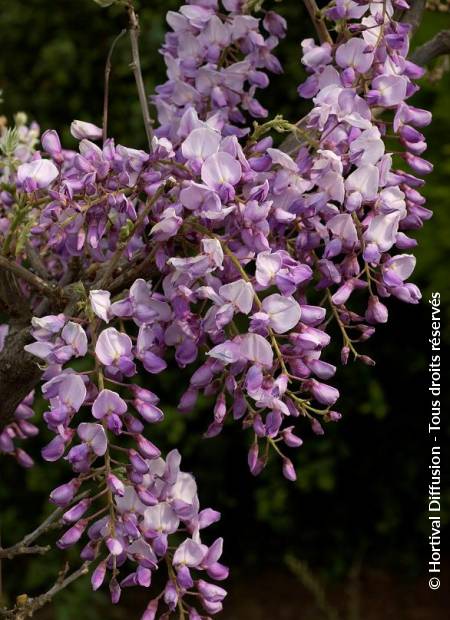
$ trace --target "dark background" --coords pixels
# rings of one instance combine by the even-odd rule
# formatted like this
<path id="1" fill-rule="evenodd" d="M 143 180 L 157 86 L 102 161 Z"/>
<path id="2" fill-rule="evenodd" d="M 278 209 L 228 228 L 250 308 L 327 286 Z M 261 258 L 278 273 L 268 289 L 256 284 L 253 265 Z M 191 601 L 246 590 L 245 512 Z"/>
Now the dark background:
<path id="1" fill-rule="evenodd" d="M 416 236 L 420 243 L 416 253 L 418 264 L 413 280 L 423 289 L 423 303 L 413 307 L 391 301 L 390 320 L 363 349 L 378 362 L 370 369 L 357 364 L 338 371 L 336 382 L 343 394 L 339 404 L 344 417 L 341 423 L 328 425 L 325 437 L 317 439 L 305 428 L 300 430 L 306 444 L 293 455 L 299 474 L 297 484 L 282 479 L 277 462 L 255 480 L 246 470 L 247 437 L 235 426 L 229 426 L 219 438 L 207 440 L 200 438 L 210 419 L 210 403 L 204 402 L 194 416 L 183 417 L 174 410 L 181 382 L 179 370 L 156 377 L 155 391 L 161 394 L 166 420 L 152 434 L 164 450 L 180 445 L 186 469 L 196 472 L 202 503 L 223 511 L 222 522 L 210 530 L 225 537 L 225 561 L 231 565 L 230 596 L 222 617 L 226 620 L 313 620 L 322 618 L 352 620 L 391 618 L 398 620 L 448 619 L 450 567 L 444 560 L 441 591 L 429 592 L 427 585 L 428 542 L 427 493 L 430 447 L 427 430 L 431 400 L 427 391 L 430 323 L 429 292 L 441 291 L 444 340 L 449 345 L 450 291 L 448 273 L 450 266 L 450 73 L 444 71 L 448 58 L 433 65 L 413 103 L 433 111 L 434 122 L 426 131 L 430 149 L 427 156 L 436 165 L 424 189 L 435 217 Z M 0 113 L 10 118 L 21 109 L 45 129 L 52 127 L 60 131 L 67 146 L 76 146 L 67 129 L 74 117 L 101 124 L 104 64 L 111 40 L 126 25 L 119 9 L 102 10 L 90 0 L 0 0 L 0 88 L 4 89 Z M 42 437 L 33 446 L 38 466 L 26 472 L 7 459 L 1 461 L 2 543 L 12 543 L 35 526 L 48 507 L 48 490 L 68 477 L 68 467 L 43 464 L 38 455 Z M 284 0 L 277 8 L 289 21 L 289 34 L 277 51 L 286 73 L 276 78 L 262 100 L 272 114 L 281 113 L 293 122 L 307 112 L 307 104 L 296 96 L 296 86 L 304 77 L 300 63 L 300 39 L 314 34 L 300 0 Z M 125 36 L 116 47 L 111 81 L 110 132 L 119 142 L 135 148 L 146 144 L 131 70 L 128 41 Z M 105 594 L 91 592 L 83 580 L 61 596 L 39 617 L 60 620 L 111 618 L 139 618 L 147 594 L 130 590 L 119 607 L 111 610 Z M 148 93 L 164 79 L 164 65 L 157 51 L 165 32 L 164 12 L 179 5 L 175 0 L 144 0 L 140 1 L 142 65 Z M 61 564 L 61 554 L 3 563 L 4 603 L 12 602 L 16 593 L 35 593 L 51 583 Z M 442 418 L 443 476 L 442 519 L 449 521 L 448 464 L 448 418 L 443 401 Z M 428 13 L 414 41 L 419 44 L 450 23 L 449 13 Z M 287 553 L 310 565 L 293 573 L 285 561 Z M 449 369 L 444 355 L 443 379 L 445 400 Z M 312 571 L 316 596 L 310 594 L 308 570 Z M 337 359 L 338 350 L 329 348 L 329 360 Z M 443 548 L 449 538 L 443 533 Z"/>

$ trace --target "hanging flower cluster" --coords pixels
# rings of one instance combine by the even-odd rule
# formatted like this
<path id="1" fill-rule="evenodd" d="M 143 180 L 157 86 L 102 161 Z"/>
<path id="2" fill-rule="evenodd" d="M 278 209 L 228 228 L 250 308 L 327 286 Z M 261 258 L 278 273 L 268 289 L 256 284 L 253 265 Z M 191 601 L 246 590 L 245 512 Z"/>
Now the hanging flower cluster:
<path id="1" fill-rule="evenodd" d="M 218 130 L 222 136 L 235 135 L 241 138 L 249 133 L 247 113 L 256 118 L 264 118 L 269 114 L 255 97 L 256 91 L 269 85 L 269 79 L 266 72 L 281 73 L 282 69 L 278 60 L 271 52 L 285 35 L 286 21 L 273 11 L 266 12 L 261 26 L 261 20 L 249 14 L 248 3 L 241 0 L 223 0 L 223 13 L 217 0 L 207 0 L 203 2 L 190 2 L 180 8 L 178 12 L 168 11 L 167 21 L 173 32 L 168 33 L 162 51 L 167 69 L 168 81 L 157 88 L 154 102 L 157 108 L 160 125 L 157 135 L 163 135 L 175 142 L 189 132 L 188 118 L 181 122 L 182 117 L 187 108 L 193 108 L 203 120 L 208 119 L 208 125 Z"/>
<path id="2" fill-rule="evenodd" d="M 238 420 L 249 435 L 248 465 L 253 475 L 261 472 L 273 452 L 279 458 L 284 477 L 295 481 L 296 473 L 287 451 L 303 444 L 296 432 L 307 423 L 318 436 L 324 433 L 324 424 L 342 417 L 334 408 L 340 392 L 329 383 L 337 368 L 323 357 L 336 323 L 342 342 L 341 361 L 345 365 L 351 355 L 370 365 L 374 362 L 355 348 L 389 318 L 384 300 L 390 296 L 417 304 L 421 292 L 409 280 L 416 261 L 409 251 L 416 243 L 405 233 L 420 227 L 430 216 L 419 190 L 432 166 L 420 156 L 427 146 L 420 128 L 430 123 L 430 114 L 406 103 L 418 88 L 414 81 L 423 71 L 408 60 L 408 26 L 394 21 L 392 1 L 335 0 L 323 12 L 338 34 L 320 44 L 304 40 L 302 62 L 309 74 L 298 94 L 313 101 L 313 110 L 295 126 L 278 117 L 259 126 L 250 122 L 267 114 L 255 97 L 256 89 L 268 86 L 267 71 L 282 71 L 271 51 L 285 34 L 285 20 L 269 10 L 262 19 L 249 13 L 249 3 L 235 0 L 193 0 L 167 17 L 171 29 L 162 48 L 169 78 L 154 97 L 160 123 L 148 152 L 117 145 L 93 124 L 75 120 L 70 130 L 79 143 L 78 152 L 63 149 L 56 131 L 48 130 L 41 137 L 42 152 L 19 148 L 12 135 L 1 173 L 7 176 L 0 198 L 0 239 L 4 255 L 46 277 L 47 287 L 30 277 L 19 284 L 33 311 L 31 341 L 24 349 L 43 366 L 41 391 L 49 406 L 43 417 L 54 438 L 41 450 L 45 461 L 67 460 L 76 476 L 52 492 L 51 501 L 67 508 L 62 520 L 70 526 L 57 543 L 63 549 L 88 536 L 81 558 L 97 562 L 91 581 L 96 590 L 108 575 L 112 601 L 117 603 L 122 586 L 150 586 L 152 574 L 163 563 L 169 576 L 163 592 L 151 601 L 142 618 L 152 620 L 162 605 L 194 620 L 219 612 L 226 591 L 196 576 L 202 570 L 212 579 L 225 579 L 228 571 L 220 562 L 222 539 L 207 546 L 201 542 L 200 531 L 220 518 L 212 509 L 200 510 L 194 477 L 179 470 L 180 454 L 173 450 L 164 461 L 158 448 L 146 435 L 164 417 L 152 377 L 166 370 L 170 362 L 193 369 L 178 406 L 181 412 L 194 411 L 200 393 L 212 399 L 211 415 L 205 426 L 207 438 L 218 435 L 228 420 Z M 0 448 L 28 466 L 30 459 L 13 441 L 38 432 L 29 420 L 33 395 L 29 395 L 0 435 Z M 295 135 L 288 149 L 274 143 L 271 128 Z M 206 616 L 192 608 L 192 599 L 200 601 Z M 0 346 L 7 335 L 7 326 L 0 326 Z M 418 177 L 399 167 L 406 163 Z M 83 372 L 72 361 L 83 360 Z"/>

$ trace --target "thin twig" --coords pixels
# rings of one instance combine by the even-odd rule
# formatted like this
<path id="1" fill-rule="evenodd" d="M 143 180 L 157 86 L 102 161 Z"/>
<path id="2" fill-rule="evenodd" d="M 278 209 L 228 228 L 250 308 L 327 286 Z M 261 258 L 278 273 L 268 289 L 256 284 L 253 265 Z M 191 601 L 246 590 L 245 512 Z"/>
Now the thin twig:
<path id="1" fill-rule="evenodd" d="M 0 255 L 0 268 L 6 269 L 25 281 L 38 291 L 47 297 L 53 298 L 59 295 L 60 292 L 57 286 L 46 281 L 39 276 L 33 273 L 21 265 Z"/>
<path id="2" fill-rule="evenodd" d="M 324 21 L 322 17 L 321 13 L 315 0 L 303 0 L 303 1 L 313 23 L 321 43 L 327 42 L 331 44 L 334 43 Z"/>
<path id="3" fill-rule="evenodd" d="M 166 184 L 164 184 L 156 191 L 152 198 L 148 200 L 144 208 L 140 211 L 139 215 L 130 230 L 125 240 L 120 241 L 116 250 L 109 262 L 107 268 L 99 280 L 95 284 L 95 286 L 101 289 L 107 286 L 110 282 L 111 277 L 119 263 L 124 251 L 132 237 L 143 223 L 145 218 L 148 214 L 152 207 L 158 199 L 164 192 L 166 188 Z"/>
<path id="4" fill-rule="evenodd" d="M 89 570 L 89 562 L 85 562 L 82 566 L 67 577 L 63 578 L 66 571 L 63 572 L 52 587 L 45 593 L 34 598 L 30 598 L 25 595 L 20 595 L 14 608 L 9 610 L 5 609 L 0 609 L 0 616 L 17 620 L 23 620 L 32 616 L 38 610 L 44 606 L 54 598 L 54 596 L 64 589 L 79 578 L 87 574 Z"/>
<path id="5" fill-rule="evenodd" d="M 132 54 L 132 60 L 131 67 L 133 71 L 135 79 L 146 133 L 150 152 L 152 151 L 152 140 L 153 136 L 152 121 L 149 110 L 148 101 L 142 74 L 139 50 L 139 23 L 137 15 L 131 2 L 128 7 L 128 11 L 130 24 L 129 32 Z"/>
<path id="6" fill-rule="evenodd" d="M 34 530 L 28 534 L 21 540 L 10 547 L 6 548 L 0 548 L 0 558 L 4 558 L 11 559 L 17 555 L 27 554 L 32 553 L 30 545 L 41 536 L 54 526 L 55 521 L 57 521 L 68 508 L 71 505 L 77 502 L 87 496 L 88 492 L 87 491 L 76 495 L 68 505 L 63 508 L 57 508 Z M 33 551 L 36 553 L 40 553 L 40 551 Z M 39 547 L 35 547 L 35 549 L 40 549 Z"/>
<path id="7" fill-rule="evenodd" d="M 107 138 L 108 119 L 109 101 L 109 84 L 112 65 L 112 57 L 115 47 L 117 43 L 126 33 L 126 29 L 123 29 L 115 38 L 112 43 L 109 50 L 107 58 L 105 67 L 104 82 L 104 91 L 103 114 L 103 142 L 105 142 Z"/>

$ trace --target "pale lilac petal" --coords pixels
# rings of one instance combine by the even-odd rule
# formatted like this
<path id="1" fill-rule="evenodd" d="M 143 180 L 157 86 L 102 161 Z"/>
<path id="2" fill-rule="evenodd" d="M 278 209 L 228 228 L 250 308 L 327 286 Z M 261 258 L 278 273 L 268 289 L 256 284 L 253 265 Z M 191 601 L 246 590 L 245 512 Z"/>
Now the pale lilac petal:
<path id="1" fill-rule="evenodd" d="M 338 214 L 330 219 L 327 223 L 328 229 L 336 236 L 350 246 L 356 245 L 358 237 L 355 225 L 350 214 Z"/>
<path id="2" fill-rule="evenodd" d="M 353 191 L 358 192 L 367 200 L 374 200 L 377 195 L 379 180 L 379 171 L 377 167 L 373 165 L 365 165 L 357 169 L 349 175 L 345 182 L 345 187 L 347 191 Z"/>
<path id="3" fill-rule="evenodd" d="M 271 328 L 277 333 L 282 334 L 294 328 L 299 322 L 301 315 L 301 308 L 297 301 L 291 297 L 285 297 L 279 294 L 274 294 L 265 298 L 262 303 L 262 309 L 269 317 L 269 323 Z"/>
<path id="4" fill-rule="evenodd" d="M 226 364 L 233 363 L 241 359 L 241 351 L 239 345 L 231 341 L 225 341 L 225 342 L 214 347 L 208 352 L 208 355 L 221 361 Z"/>
<path id="5" fill-rule="evenodd" d="M 90 290 L 89 297 L 90 301 L 93 312 L 100 318 L 108 324 L 110 318 L 109 316 L 111 305 L 111 294 L 109 291 L 97 290 Z"/>
<path id="6" fill-rule="evenodd" d="M 38 159 L 27 163 L 21 164 L 17 170 L 17 178 L 20 184 L 34 183 L 36 189 L 42 189 L 47 187 L 58 177 L 59 173 L 58 169 L 53 162 L 47 159 Z"/>
<path id="7" fill-rule="evenodd" d="M 190 567 L 197 567 L 201 564 L 206 552 L 205 546 L 193 541 L 192 539 L 186 539 L 179 545 L 174 554 L 172 562 L 174 566 L 184 565 Z"/>
<path id="8" fill-rule="evenodd" d="M 131 356 L 132 342 L 128 335 L 118 332 L 117 329 L 111 327 L 106 329 L 101 332 L 97 341 L 95 351 L 97 357 L 102 364 L 110 365 L 119 360 L 123 356 Z"/>
<path id="9" fill-rule="evenodd" d="M 203 163 L 201 171 L 201 178 L 206 185 L 212 188 L 219 188 L 224 184 L 236 185 L 240 180 L 242 171 L 240 163 L 236 159 L 226 152 L 219 152 L 212 155 Z"/>
<path id="10" fill-rule="evenodd" d="M 282 266 L 282 260 L 280 255 L 269 251 L 265 252 L 260 252 L 257 257 L 256 262 L 256 272 L 255 276 L 258 284 L 264 287 L 266 287 L 272 284 L 276 275 Z"/>
<path id="11" fill-rule="evenodd" d="M 254 294 L 253 288 L 250 282 L 247 282 L 241 279 L 234 282 L 221 286 L 218 293 L 227 301 L 228 301 L 242 313 L 247 314 L 250 312 L 253 304 Z"/>
<path id="12" fill-rule="evenodd" d="M 95 418 L 100 419 L 107 415 L 114 413 L 120 415 L 126 413 L 127 409 L 127 404 L 117 393 L 108 389 L 103 389 L 98 395 L 92 406 L 92 413 Z"/>
<path id="13" fill-rule="evenodd" d="M 183 156 L 187 159 L 194 159 L 202 162 L 212 155 L 218 152 L 221 139 L 221 137 L 219 133 L 207 127 L 202 127 L 193 130 L 183 143 L 181 148 Z"/>
<path id="14" fill-rule="evenodd" d="M 273 351 L 268 341 L 260 335 L 252 333 L 250 333 L 243 336 L 240 341 L 240 347 L 242 356 L 248 360 L 263 365 L 261 366 L 271 367 L 273 363 Z"/>
<path id="15" fill-rule="evenodd" d="M 98 456 L 102 456 L 106 453 L 107 445 L 107 439 L 105 431 L 102 425 L 95 423 L 81 423 L 78 428 L 78 435 L 85 443 L 89 445 L 93 452 Z"/>
<path id="16" fill-rule="evenodd" d="M 380 251 L 383 252 L 388 251 L 395 243 L 399 223 L 401 215 L 398 211 L 395 211 L 387 215 L 381 214 L 374 217 L 371 221 L 364 235 L 364 239 L 368 242 L 375 243 Z"/>
<path id="17" fill-rule="evenodd" d="M 85 332 L 83 328 L 77 323 L 71 321 L 66 324 L 61 333 L 61 335 L 65 342 L 73 348 L 77 357 L 84 357 L 87 352 L 87 337 Z"/>

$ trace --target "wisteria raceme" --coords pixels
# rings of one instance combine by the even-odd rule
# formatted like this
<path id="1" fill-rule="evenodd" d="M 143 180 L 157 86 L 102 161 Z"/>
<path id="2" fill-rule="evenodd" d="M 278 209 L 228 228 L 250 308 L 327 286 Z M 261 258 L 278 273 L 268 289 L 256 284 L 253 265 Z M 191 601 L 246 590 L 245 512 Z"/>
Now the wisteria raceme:
<path id="1" fill-rule="evenodd" d="M 249 437 L 248 465 L 252 474 L 259 474 L 274 453 L 287 480 L 297 479 L 289 451 L 302 445 L 304 422 L 321 436 L 326 422 L 337 422 L 342 415 L 333 409 L 340 393 L 329 382 L 337 369 L 323 353 L 336 331 L 342 339 L 341 361 L 345 365 L 351 356 L 369 365 L 375 363 L 355 348 L 389 318 L 385 300 L 390 296 L 417 304 L 421 293 L 409 280 L 415 265 L 414 240 L 407 235 L 430 217 L 419 190 L 432 165 L 421 157 L 427 145 L 420 129 L 431 121 L 430 114 L 409 104 L 423 70 L 408 60 L 409 26 L 392 18 L 395 6 L 405 8 L 406 2 L 335 1 L 323 10 L 335 37 L 318 44 L 311 38 L 302 42 L 302 62 L 310 77 L 298 88 L 301 97 L 312 100 L 312 109 L 296 126 L 278 117 L 259 126 L 251 121 L 268 115 L 254 95 L 268 84 L 267 72 L 282 71 L 272 51 L 285 32 L 285 20 L 272 11 L 250 15 L 250 3 L 234 0 L 194 0 L 167 16 L 171 30 L 162 46 L 169 80 L 153 96 L 160 120 L 149 152 L 118 145 L 91 122 L 73 121 L 70 132 L 79 143 L 78 152 L 64 149 L 56 132 L 48 129 L 41 137 L 42 151 L 34 150 L 34 128 L 4 133 L 0 214 L 0 239 L 4 254 L 20 271 L 16 285 L 32 310 L 31 341 L 24 349 L 42 366 L 41 391 L 49 406 L 42 418 L 54 437 L 41 451 L 45 461 L 68 460 L 75 476 L 52 491 L 51 502 L 68 508 L 62 517 L 68 528 L 56 543 L 62 550 L 86 538 L 81 558 L 96 563 L 91 582 L 95 590 L 108 580 L 113 603 L 118 601 L 122 586 L 150 587 L 153 572 L 163 563 L 168 573 L 164 591 L 152 598 L 142 619 L 165 618 L 172 610 L 193 620 L 220 612 L 226 591 L 196 576 L 199 570 L 215 581 L 226 578 L 228 571 L 220 562 L 222 540 L 203 544 L 199 532 L 219 519 L 217 511 L 200 509 L 194 477 L 180 470 L 180 454 L 174 449 L 164 460 L 151 438 L 151 425 L 164 419 L 152 378 L 174 364 L 192 369 L 178 406 L 181 413 L 195 410 L 200 393 L 211 399 L 211 417 L 205 424 L 205 437 L 219 435 L 227 421 L 239 421 Z M 28 467 L 33 462 L 14 441 L 36 435 L 29 394 L 0 433 L 0 449 Z M 292 132 L 296 139 L 276 145 L 271 129 Z M 0 351 L 8 335 L 8 324 L 0 326 Z M 72 362 L 83 359 L 83 372 Z M 200 602 L 203 616 L 192 604 Z"/>
<path id="2" fill-rule="evenodd" d="M 192 114 L 194 110 L 209 127 L 216 130 L 223 136 L 235 135 L 241 137 L 249 133 L 247 113 L 255 118 L 266 118 L 268 113 L 255 97 L 257 90 L 269 86 L 268 72 L 281 73 L 282 69 L 278 59 L 271 52 L 285 35 L 286 21 L 273 11 L 266 12 L 263 21 L 249 14 L 248 3 L 240 0 L 222 0 L 223 12 L 217 0 L 207 0 L 203 2 L 190 2 L 180 8 L 179 12 L 169 11 L 166 19 L 172 31 L 167 34 L 162 51 L 167 68 L 168 81 L 157 88 L 154 100 L 158 110 L 159 127 L 157 134 L 168 138 L 175 143 L 189 134 L 195 121 Z M 188 109 L 192 113 L 183 116 Z"/>

